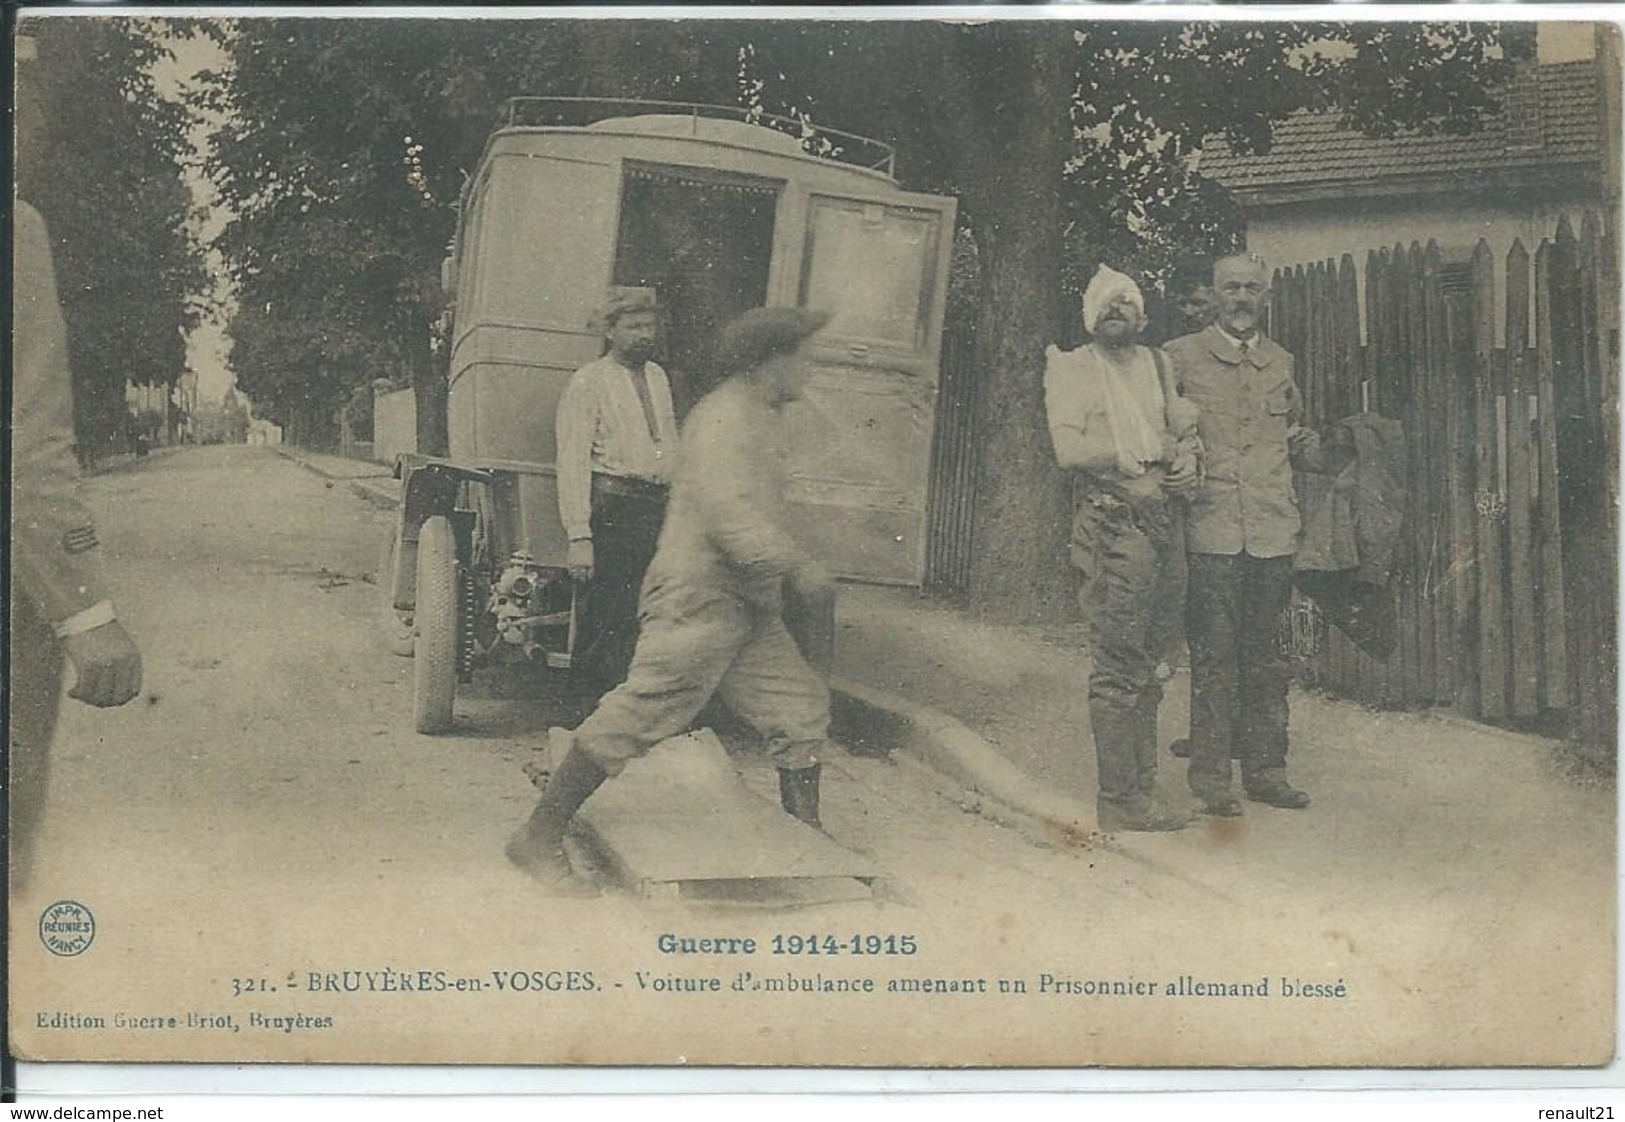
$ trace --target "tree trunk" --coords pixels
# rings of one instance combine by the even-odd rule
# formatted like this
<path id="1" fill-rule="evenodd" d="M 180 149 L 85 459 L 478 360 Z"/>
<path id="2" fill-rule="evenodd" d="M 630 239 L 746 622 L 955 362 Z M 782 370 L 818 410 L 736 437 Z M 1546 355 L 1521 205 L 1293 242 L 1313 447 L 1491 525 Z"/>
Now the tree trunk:
<path id="1" fill-rule="evenodd" d="M 438 353 L 430 349 L 428 327 L 421 312 L 415 311 L 410 315 L 407 346 L 414 392 L 417 452 L 424 455 L 449 456 L 448 414 L 448 391 L 449 341 Z"/>
<path id="2" fill-rule="evenodd" d="M 1071 108 L 1076 50 L 1072 29 L 1067 25 L 996 24 L 959 32 L 938 75 L 947 112 L 942 116 L 943 148 L 950 156 L 977 243 L 981 285 L 977 364 L 981 373 L 972 412 L 978 447 L 970 587 L 971 609 L 979 615 L 1019 622 L 1059 621 L 1072 613 L 1067 547 L 1069 501 L 1064 479 L 1054 460 L 1045 413 L 1042 382 L 1045 345 L 1059 338 L 1062 264 L 1062 170 L 1072 148 Z"/>

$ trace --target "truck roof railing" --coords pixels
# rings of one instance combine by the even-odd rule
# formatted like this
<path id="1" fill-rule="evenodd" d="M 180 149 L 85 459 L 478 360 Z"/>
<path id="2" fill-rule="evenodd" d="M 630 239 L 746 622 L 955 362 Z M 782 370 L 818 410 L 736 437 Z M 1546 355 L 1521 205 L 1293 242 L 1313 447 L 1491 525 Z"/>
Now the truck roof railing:
<path id="1" fill-rule="evenodd" d="M 507 99 L 499 113 L 498 128 L 532 127 L 581 128 L 609 119 L 653 114 L 686 116 L 695 122 L 694 129 L 697 136 L 701 119 L 732 121 L 767 128 L 795 139 L 807 154 L 895 176 L 895 147 L 878 140 L 812 123 L 804 119 L 781 116 L 736 106 L 651 100 L 574 97 L 539 97 L 523 96 Z"/>

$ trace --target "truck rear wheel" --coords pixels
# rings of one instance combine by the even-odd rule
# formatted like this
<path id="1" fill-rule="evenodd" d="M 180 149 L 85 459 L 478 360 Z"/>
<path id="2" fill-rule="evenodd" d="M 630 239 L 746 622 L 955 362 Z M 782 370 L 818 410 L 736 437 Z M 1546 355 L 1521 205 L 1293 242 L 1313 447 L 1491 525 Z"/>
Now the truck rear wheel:
<path id="1" fill-rule="evenodd" d="M 427 734 L 445 732 L 451 727 L 458 666 L 458 640 L 459 578 L 454 534 L 448 517 L 432 516 L 421 526 L 417 554 L 413 708 L 416 731 Z"/>

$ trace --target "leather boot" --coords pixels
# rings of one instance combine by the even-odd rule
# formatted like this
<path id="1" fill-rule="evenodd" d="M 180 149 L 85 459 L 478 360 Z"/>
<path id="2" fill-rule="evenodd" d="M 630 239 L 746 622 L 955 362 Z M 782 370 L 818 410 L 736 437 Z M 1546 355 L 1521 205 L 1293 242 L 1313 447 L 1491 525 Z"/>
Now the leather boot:
<path id="1" fill-rule="evenodd" d="M 787 812 L 810 826 L 821 828 L 819 813 L 821 765 L 815 764 L 809 767 L 798 769 L 778 768 L 781 804 Z"/>
<path id="2" fill-rule="evenodd" d="M 569 822 L 579 808 L 608 777 L 602 768 L 578 746 L 573 745 L 553 773 L 528 821 L 508 843 L 505 852 L 512 863 L 556 896 L 593 896 L 598 894 L 595 886 L 575 874 L 564 850 L 563 841 Z"/>
<path id="3" fill-rule="evenodd" d="M 1097 821 L 1102 831 L 1170 831 L 1184 828 L 1189 820 L 1164 805 L 1156 793 L 1156 702 L 1159 696 L 1139 697 L 1129 707 L 1091 696 L 1091 723 L 1096 742 L 1099 789 L 1097 796 Z"/>
<path id="4" fill-rule="evenodd" d="M 1098 779 L 1097 814 L 1103 824 L 1109 820 L 1115 823 L 1137 816 L 1144 810 L 1144 802 L 1139 789 L 1138 764 L 1134 741 L 1135 723 L 1133 711 L 1109 699 L 1090 695 L 1090 720 L 1095 746 Z"/>

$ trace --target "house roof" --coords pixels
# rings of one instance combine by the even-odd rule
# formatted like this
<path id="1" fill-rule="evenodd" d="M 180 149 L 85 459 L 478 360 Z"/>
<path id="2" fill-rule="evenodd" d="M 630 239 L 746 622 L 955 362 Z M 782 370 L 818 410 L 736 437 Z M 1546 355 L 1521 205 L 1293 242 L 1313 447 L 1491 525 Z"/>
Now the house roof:
<path id="1" fill-rule="evenodd" d="M 1486 118 L 1478 131 L 1465 136 L 1404 134 L 1378 139 L 1338 127 L 1336 111 L 1299 111 L 1276 125 L 1271 151 L 1258 155 L 1236 153 L 1221 136 L 1205 146 L 1199 171 L 1247 199 L 1275 201 L 1358 193 L 1391 194 L 1459 187 L 1464 180 L 1505 187 L 1509 181 L 1555 183 L 1600 170 L 1604 149 L 1601 132 L 1603 115 L 1596 63 L 1590 59 L 1530 67 L 1515 81 L 1498 114 Z"/>

